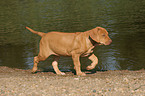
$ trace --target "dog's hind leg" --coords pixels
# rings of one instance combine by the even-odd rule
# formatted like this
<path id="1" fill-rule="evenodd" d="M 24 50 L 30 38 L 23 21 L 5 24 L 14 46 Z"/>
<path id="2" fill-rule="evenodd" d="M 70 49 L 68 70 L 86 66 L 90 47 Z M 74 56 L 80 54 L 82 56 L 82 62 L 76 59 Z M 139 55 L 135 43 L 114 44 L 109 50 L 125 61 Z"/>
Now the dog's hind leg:
<path id="1" fill-rule="evenodd" d="M 60 71 L 58 67 L 58 64 L 59 56 L 54 56 L 54 61 L 52 63 L 53 68 L 56 73 L 56 74 L 61 75 L 65 75 L 65 73 Z"/>
<path id="2" fill-rule="evenodd" d="M 32 73 L 35 73 L 37 70 L 37 66 L 39 62 L 38 57 L 39 56 L 35 56 L 34 59 L 34 61 L 32 62 L 34 62 L 32 70 Z"/>
<path id="3" fill-rule="evenodd" d="M 35 73 L 37 70 L 37 66 L 39 62 L 39 61 L 43 61 L 47 59 L 51 54 L 47 52 L 44 50 L 42 51 L 40 51 L 37 57 L 36 55 L 34 58 L 34 64 L 32 69 L 32 73 Z M 41 47 L 40 46 L 40 48 L 41 48 Z M 46 52 L 43 52 L 44 51 Z"/>
<path id="4" fill-rule="evenodd" d="M 37 70 L 37 66 L 39 62 L 40 61 L 44 61 L 48 56 L 47 57 L 43 57 L 43 58 L 38 55 L 39 56 L 35 56 L 34 59 L 34 64 L 32 69 L 32 73 L 35 73 Z"/>

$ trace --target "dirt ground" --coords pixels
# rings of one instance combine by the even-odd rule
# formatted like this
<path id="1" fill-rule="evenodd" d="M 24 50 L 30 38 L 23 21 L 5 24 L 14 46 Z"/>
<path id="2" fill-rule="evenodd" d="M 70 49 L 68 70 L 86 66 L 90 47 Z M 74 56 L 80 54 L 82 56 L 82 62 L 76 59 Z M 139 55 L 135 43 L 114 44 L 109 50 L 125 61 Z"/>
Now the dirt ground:
<path id="1" fill-rule="evenodd" d="M 136 71 L 131 71 L 125 70 L 119 71 L 99 71 L 92 73 L 86 72 L 88 76 L 77 76 L 75 75 L 71 72 L 66 72 L 66 76 L 59 76 L 52 72 L 39 72 L 35 74 L 31 74 L 31 70 L 26 70 L 10 68 L 2 66 L 0 68 L 0 96 L 145 96 L 145 71 L 144 69 Z"/>

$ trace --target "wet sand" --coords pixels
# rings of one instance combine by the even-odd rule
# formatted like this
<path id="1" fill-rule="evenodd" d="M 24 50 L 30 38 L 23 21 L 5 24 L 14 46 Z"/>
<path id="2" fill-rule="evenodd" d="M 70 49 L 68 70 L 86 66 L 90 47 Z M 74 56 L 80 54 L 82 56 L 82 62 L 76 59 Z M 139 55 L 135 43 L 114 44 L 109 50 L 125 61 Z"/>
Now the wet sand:
<path id="1" fill-rule="evenodd" d="M 2 66 L 0 68 L 0 96 L 145 96 L 145 71 L 144 69 L 136 71 L 130 71 L 126 70 L 118 71 L 120 70 L 114 71 L 98 71 L 94 73 L 91 74 L 88 72 L 87 76 L 77 76 L 75 75 L 71 72 L 66 72 L 66 76 L 59 76 L 52 72 L 39 72 L 35 74 L 31 74 L 31 70 L 26 70 L 10 68 Z"/>

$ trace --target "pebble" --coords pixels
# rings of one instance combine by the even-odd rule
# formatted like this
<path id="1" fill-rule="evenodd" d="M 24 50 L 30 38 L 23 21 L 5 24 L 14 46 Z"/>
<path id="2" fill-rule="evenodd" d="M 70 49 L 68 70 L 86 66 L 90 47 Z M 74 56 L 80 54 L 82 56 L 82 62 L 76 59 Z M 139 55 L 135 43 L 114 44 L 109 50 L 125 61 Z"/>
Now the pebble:
<path id="1" fill-rule="evenodd" d="M 126 78 L 122 79 L 127 82 L 128 82 L 130 81 Z"/>
<path id="2" fill-rule="evenodd" d="M 94 88 L 93 93 L 96 93 L 96 90 Z"/>
<path id="3" fill-rule="evenodd" d="M 74 80 L 79 80 L 79 78 L 74 78 Z"/>
<path id="4" fill-rule="evenodd" d="M 88 75 L 84 77 L 78 76 L 74 76 L 67 74 L 67 76 L 63 76 L 49 75 L 49 72 L 44 74 L 38 73 L 33 75 L 25 71 L 21 72 L 21 70 L 20 70 L 15 71 L 14 69 L 12 74 L 8 73 L 9 69 L 5 71 L 3 70 L 0 74 L 0 96 L 33 96 L 31 95 L 40 96 L 88 96 L 144 96 L 144 88 L 145 88 L 143 84 L 144 80 L 144 75 L 145 71 L 137 72 L 132 71 L 126 74 L 123 74 L 124 72 L 125 71 L 121 71 L 118 73 L 113 71 L 107 72 L 98 72 L 94 74 L 86 74 Z M 122 73 L 123 75 L 120 76 L 120 73 Z M 0 72 L 2 68 L 0 66 Z M 124 83 L 124 82 L 128 82 L 129 83 Z"/>

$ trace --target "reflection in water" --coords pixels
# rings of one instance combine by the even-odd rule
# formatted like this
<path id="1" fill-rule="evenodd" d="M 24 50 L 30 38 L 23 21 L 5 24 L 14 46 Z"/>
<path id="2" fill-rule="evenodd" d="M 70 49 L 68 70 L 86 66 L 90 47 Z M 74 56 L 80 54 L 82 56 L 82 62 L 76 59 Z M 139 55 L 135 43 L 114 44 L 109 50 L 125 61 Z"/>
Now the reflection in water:
<path id="1" fill-rule="evenodd" d="M 0 34 L 0 66 L 6 66 L 20 68 L 24 69 L 28 69 L 32 68 L 33 62 L 33 58 L 38 52 L 38 45 L 40 38 L 36 35 L 33 34 L 25 29 L 25 26 L 29 26 L 35 30 L 40 31 L 47 32 L 56 30 L 57 31 L 69 32 L 84 31 L 89 30 L 97 26 L 101 26 L 107 29 L 109 33 L 109 35 L 113 41 L 111 45 L 107 46 L 99 46 L 95 48 L 94 52 L 99 59 L 99 63 L 97 66 L 96 70 L 126 70 L 124 69 L 135 70 L 145 68 L 145 54 L 145 50 L 144 52 L 145 46 L 145 28 L 144 30 L 145 22 L 145 1 L 141 0 L 140 2 L 127 0 L 126 1 L 120 0 L 113 1 L 105 0 L 93 0 L 87 1 L 89 0 L 78 1 L 50 0 L 52 1 L 44 0 L 38 0 L 34 1 L 30 0 L 1 0 L 0 3 L 2 7 L 1 25 Z M 73 69 L 73 63 L 70 57 L 61 57 L 59 61 L 59 66 L 61 70 L 68 70 Z M 45 61 L 39 63 L 40 68 L 52 70 L 51 62 L 53 57 L 51 57 Z M 91 63 L 87 58 L 81 58 L 82 69 L 86 69 L 84 68 Z"/>
<path id="2" fill-rule="evenodd" d="M 1 63 L 0 65 L 3 66 L 9 66 L 15 68 L 15 67 L 18 68 L 28 68 L 28 63 L 29 65 L 31 61 L 32 63 L 32 57 L 30 61 L 29 57 L 30 59 L 30 56 L 33 56 L 32 49 L 33 48 L 28 48 L 26 52 L 25 47 L 25 45 L 21 46 L 23 45 L 19 46 L 18 44 L 18 46 L 14 45 L 16 46 L 10 45 L 5 45 L 7 46 L 2 46 L 0 47 L 1 51 L 0 49 L 1 57 L 0 55 L 1 59 Z"/>

